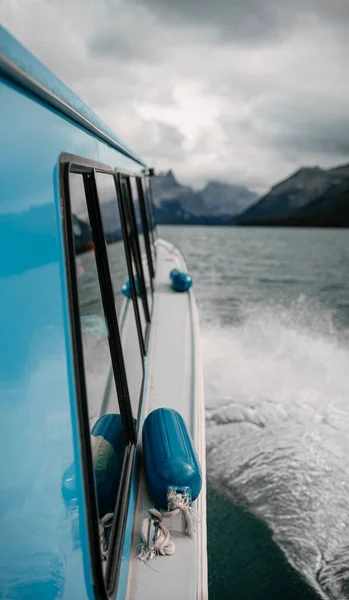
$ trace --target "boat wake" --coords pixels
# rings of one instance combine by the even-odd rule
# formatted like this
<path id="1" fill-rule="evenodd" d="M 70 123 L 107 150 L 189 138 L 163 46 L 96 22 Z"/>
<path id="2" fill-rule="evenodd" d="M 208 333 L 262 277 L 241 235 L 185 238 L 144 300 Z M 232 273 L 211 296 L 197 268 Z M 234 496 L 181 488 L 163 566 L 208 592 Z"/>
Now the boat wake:
<path id="1" fill-rule="evenodd" d="M 277 306 L 247 310 L 239 322 L 229 326 L 210 323 L 203 324 L 202 334 L 207 416 L 207 473 L 209 486 L 225 493 L 266 522 L 289 561 L 324 598 L 349 598 L 349 517 L 348 512 L 349 484 L 349 406 L 348 383 L 349 348 L 348 337 L 337 332 L 330 312 L 310 305 L 302 298 L 288 309 Z"/>

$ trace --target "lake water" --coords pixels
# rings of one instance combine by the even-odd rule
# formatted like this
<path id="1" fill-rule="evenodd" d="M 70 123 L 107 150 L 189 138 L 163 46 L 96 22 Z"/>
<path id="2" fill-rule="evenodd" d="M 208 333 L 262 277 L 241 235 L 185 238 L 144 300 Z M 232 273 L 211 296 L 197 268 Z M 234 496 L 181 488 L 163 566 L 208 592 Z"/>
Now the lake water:
<path id="1" fill-rule="evenodd" d="M 161 227 L 160 234 L 182 250 L 193 278 L 201 320 L 207 417 L 208 537 L 210 599 L 254 600 L 313 599 L 319 597 L 334 599 L 349 598 L 349 230 L 191 227 Z"/>

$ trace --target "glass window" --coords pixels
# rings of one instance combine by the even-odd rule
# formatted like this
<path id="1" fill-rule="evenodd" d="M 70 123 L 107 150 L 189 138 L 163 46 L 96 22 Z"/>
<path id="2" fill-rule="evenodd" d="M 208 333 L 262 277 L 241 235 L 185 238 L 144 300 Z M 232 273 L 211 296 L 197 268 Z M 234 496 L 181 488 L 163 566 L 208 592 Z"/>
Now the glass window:
<path id="1" fill-rule="evenodd" d="M 147 177 L 145 179 L 144 177 L 145 196 L 147 208 L 149 212 L 149 219 L 151 223 L 151 228 L 153 236 L 154 243 L 158 236 L 157 231 L 156 221 L 155 214 L 151 185 L 151 178 Z"/>
<path id="2" fill-rule="evenodd" d="M 104 310 L 89 216 L 85 193 L 84 178 L 81 174 L 69 173 L 70 197 L 73 226 L 78 300 L 82 335 L 84 374 L 86 384 L 90 432 L 90 437 L 96 495 L 100 522 L 106 514 L 112 513 L 108 525 L 112 524 L 114 510 L 122 471 L 126 442 L 121 420 L 118 398 L 111 361 L 109 335 Z M 106 552 L 108 545 L 108 536 L 111 530 L 110 526 L 104 529 L 101 551 Z"/>
<path id="3" fill-rule="evenodd" d="M 145 236 L 149 236 L 149 231 L 143 232 L 143 225 L 141 215 L 139 194 L 138 192 L 137 179 L 134 177 L 130 177 L 131 192 L 135 213 L 141 255 L 148 302 L 149 309 L 151 313 L 152 301 L 152 292 L 151 269 L 148 260 L 146 249 L 146 241 Z"/>
<path id="4" fill-rule="evenodd" d="M 121 293 L 122 285 L 129 280 L 129 273 L 123 237 L 122 225 L 116 191 L 114 178 L 112 174 L 97 172 L 95 176 L 98 196 L 107 249 L 109 265 L 112 281 L 121 337 L 125 367 L 132 410 L 134 417 L 137 418 L 142 388 L 143 376 L 143 359 L 137 329 L 137 318 L 140 319 L 139 312 L 144 307 L 138 307 L 138 299 L 136 305 Z"/>
<path id="5" fill-rule="evenodd" d="M 154 210 L 152 203 L 151 196 L 150 184 L 149 179 L 144 177 L 142 180 L 142 184 L 145 206 L 147 215 L 147 219 L 149 224 L 149 228 L 151 247 L 153 262 L 154 274 L 156 271 L 156 248 L 155 243 L 157 235 L 156 232 L 156 224 Z"/>
<path id="6" fill-rule="evenodd" d="M 137 279 L 138 301 L 139 311 L 141 319 L 142 329 L 144 339 L 146 338 L 147 324 L 150 321 L 147 297 L 142 295 L 142 280 L 145 287 L 144 274 L 144 270 L 142 264 L 139 245 L 135 214 L 133 204 L 131 198 L 131 190 L 128 177 L 122 176 L 120 178 L 121 193 L 123 205 L 125 209 L 125 219 L 127 240 L 131 253 L 133 269 Z"/>

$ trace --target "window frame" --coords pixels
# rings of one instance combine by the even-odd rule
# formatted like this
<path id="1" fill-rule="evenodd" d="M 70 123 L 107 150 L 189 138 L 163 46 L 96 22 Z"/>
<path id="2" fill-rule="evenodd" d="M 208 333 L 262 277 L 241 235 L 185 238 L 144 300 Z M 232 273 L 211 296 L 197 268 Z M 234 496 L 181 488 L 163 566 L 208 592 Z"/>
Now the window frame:
<path id="1" fill-rule="evenodd" d="M 68 296 L 72 356 L 73 362 L 74 382 L 81 460 L 89 549 L 91 579 L 97 597 L 106 600 L 113 596 L 117 586 L 120 569 L 131 486 L 131 481 L 134 468 L 138 427 L 135 430 L 129 394 L 120 334 L 111 278 L 95 176 L 96 172 L 109 173 L 113 178 L 116 196 L 119 207 L 121 224 L 125 236 L 124 208 L 118 189 L 115 171 L 106 165 L 67 153 L 62 153 L 59 160 L 59 187 L 63 234 L 65 270 Z M 125 450 L 119 487 L 114 512 L 114 519 L 112 528 L 105 574 L 102 567 L 98 526 L 99 521 L 90 440 L 90 428 L 83 348 L 75 257 L 75 249 L 71 205 L 69 178 L 70 173 L 82 174 L 93 240 L 96 249 L 95 256 L 99 284 L 105 318 L 109 333 L 108 338 L 113 373 L 125 436 Z M 142 363 L 143 375 L 138 414 L 141 409 L 144 380 L 144 357 Z M 137 305 L 135 285 L 131 280 L 132 301 Z M 123 238 L 128 269 L 133 266 L 129 264 L 130 255 L 126 255 L 127 237 Z M 115 378 L 116 371 L 120 377 Z"/>
<path id="2" fill-rule="evenodd" d="M 139 309 L 137 299 L 137 294 L 132 265 L 132 258 L 130 246 L 126 242 L 128 241 L 126 209 L 125 209 L 119 184 L 115 171 L 107 172 L 96 169 L 96 172 L 112 175 L 115 188 L 115 193 L 118 206 L 122 230 L 124 247 L 128 274 L 131 290 L 131 295 L 134 309 L 137 331 L 139 343 L 141 351 L 143 366 L 143 377 L 144 375 L 144 363 L 143 359 L 146 354 L 145 338 L 143 335 Z M 98 194 L 98 188 L 97 190 L 97 196 Z"/>
<path id="3" fill-rule="evenodd" d="M 147 203 L 150 214 L 150 218 L 153 225 L 152 234 L 154 245 L 156 251 L 156 246 L 155 242 L 158 237 L 157 224 L 156 220 L 154 207 L 152 187 L 151 183 L 151 179 L 154 175 L 148 174 L 144 179 L 147 191 Z"/>
<path id="4" fill-rule="evenodd" d="M 157 236 L 155 216 L 154 209 L 150 196 L 150 175 L 146 175 L 141 178 L 141 184 L 143 195 L 145 209 L 147 220 L 151 227 L 148 228 L 148 232 L 150 237 L 150 241 L 151 253 L 154 271 L 154 279 L 156 275 L 156 269 L 157 251 L 156 242 Z"/>
<path id="5" fill-rule="evenodd" d="M 147 296 L 144 274 L 143 265 L 141 255 L 138 230 L 130 182 L 130 178 L 131 176 L 135 177 L 135 174 L 125 170 L 116 169 L 116 174 L 119 185 L 121 204 L 125 209 L 125 222 L 129 225 L 131 234 L 129 236 L 129 231 L 126 224 L 126 238 L 132 250 L 132 243 L 133 245 L 133 252 L 138 281 L 138 285 L 141 293 L 141 299 L 143 307 L 146 324 L 146 327 L 144 335 L 145 353 L 146 355 L 148 344 L 151 319 Z M 124 201 L 122 190 L 122 179 L 126 182 L 127 193 L 129 202 Z"/>
<path id="6" fill-rule="evenodd" d="M 136 183 L 138 199 L 140 213 L 146 253 L 150 278 L 152 295 L 154 292 L 154 286 L 153 281 L 155 277 L 155 270 L 154 266 L 150 240 L 149 234 L 150 230 L 145 202 L 143 186 L 141 177 L 135 177 Z"/>

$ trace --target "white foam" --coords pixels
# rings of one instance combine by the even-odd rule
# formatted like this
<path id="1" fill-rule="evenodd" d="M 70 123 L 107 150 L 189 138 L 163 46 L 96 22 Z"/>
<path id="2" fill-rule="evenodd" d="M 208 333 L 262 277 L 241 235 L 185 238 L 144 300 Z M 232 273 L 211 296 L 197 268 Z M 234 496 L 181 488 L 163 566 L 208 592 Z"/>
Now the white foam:
<path id="1" fill-rule="evenodd" d="M 315 585 L 337 597 L 343 592 L 346 577 L 343 573 L 344 563 L 339 556 L 348 554 L 349 528 L 348 508 L 349 488 L 349 345 L 344 336 L 336 333 L 331 313 L 307 303 L 303 297 L 288 309 L 278 306 L 246 310 L 244 319 L 236 326 L 203 325 L 202 336 L 207 414 L 208 481 L 218 489 L 223 489 L 234 499 L 242 503 L 267 522 L 290 561 Z"/>

